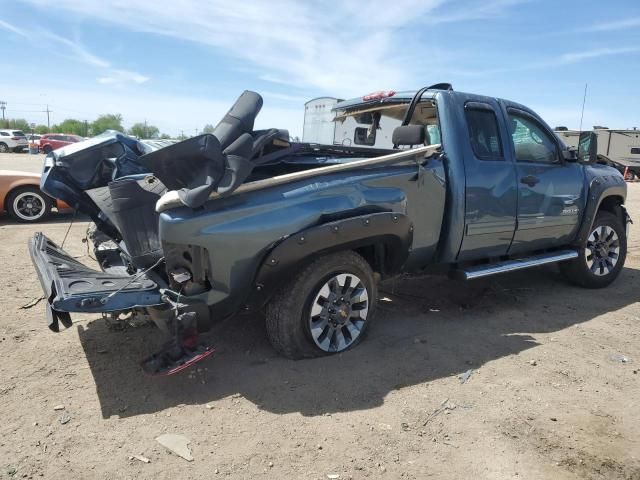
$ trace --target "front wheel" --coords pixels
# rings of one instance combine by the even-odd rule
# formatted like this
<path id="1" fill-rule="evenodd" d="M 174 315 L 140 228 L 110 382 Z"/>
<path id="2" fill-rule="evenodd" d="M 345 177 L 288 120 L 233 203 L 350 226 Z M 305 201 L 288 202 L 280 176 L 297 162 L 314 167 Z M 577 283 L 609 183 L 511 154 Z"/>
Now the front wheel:
<path id="1" fill-rule="evenodd" d="M 609 212 L 602 211 L 597 214 L 591 232 L 584 245 L 580 249 L 578 258 L 570 261 L 560 263 L 560 268 L 565 277 L 574 283 L 587 288 L 601 288 L 607 286 L 615 280 L 624 266 L 627 250 L 627 241 L 625 228 L 619 217 Z"/>
<path id="2" fill-rule="evenodd" d="M 289 358 L 295 359 L 339 353 L 353 347 L 359 343 L 375 312 L 377 300 L 377 290 L 372 269 L 362 257 L 353 251 L 344 251 L 319 257 L 279 291 L 267 307 L 266 318 L 267 332 L 270 342 L 279 353 Z"/>

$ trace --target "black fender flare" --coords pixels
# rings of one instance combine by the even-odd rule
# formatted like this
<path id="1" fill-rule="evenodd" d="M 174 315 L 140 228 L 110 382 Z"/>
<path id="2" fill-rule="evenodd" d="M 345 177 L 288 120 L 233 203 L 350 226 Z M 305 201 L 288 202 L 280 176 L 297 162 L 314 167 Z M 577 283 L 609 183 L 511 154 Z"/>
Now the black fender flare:
<path id="1" fill-rule="evenodd" d="M 398 272 L 405 262 L 410 252 L 413 239 L 413 224 L 407 215 L 393 212 L 383 212 L 352 217 L 326 223 L 308 228 L 291 235 L 281 241 L 266 254 L 257 272 L 247 308 L 252 310 L 263 306 L 283 283 L 318 255 L 346 249 L 353 249 L 366 246 L 387 245 L 384 267 L 386 272 L 393 273 Z"/>
<path id="2" fill-rule="evenodd" d="M 573 245 L 580 246 L 585 242 L 589 235 L 596 216 L 604 200 L 610 197 L 620 197 L 623 204 L 626 197 L 626 185 L 622 177 L 612 175 L 610 176 L 605 176 L 592 179 L 589 185 L 589 191 L 582 222 Z M 623 226 L 628 216 L 625 209 L 621 211 Z"/>

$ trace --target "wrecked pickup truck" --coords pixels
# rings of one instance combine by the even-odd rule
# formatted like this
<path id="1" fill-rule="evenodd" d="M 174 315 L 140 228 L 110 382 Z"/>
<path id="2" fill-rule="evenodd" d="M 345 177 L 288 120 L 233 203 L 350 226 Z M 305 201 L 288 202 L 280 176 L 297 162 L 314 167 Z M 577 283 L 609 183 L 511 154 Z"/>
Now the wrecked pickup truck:
<path id="1" fill-rule="evenodd" d="M 359 343 L 376 313 L 378 281 L 405 272 L 444 272 L 465 280 L 557 262 L 568 280 L 588 288 L 605 287 L 618 276 L 626 259 L 626 185 L 619 171 L 597 163 L 595 135 L 585 133 L 578 149 L 568 149 L 534 111 L 511 101 L 454 91 L 449 84 L 438 84 L 412 93 L 383 92 L 337 104 L 336 119 L 352 118 L 373 132 L 386 117 L 399 122 L 392 135 L 392 149 L 292 143 L 286 131 L 276 129 L 257 131 L 252 127 L 263 102 L 257 93 L 245 91 L 212 133 L 201 135 L 161 148 L 114 133 L 57 150 L 46 156 L 41 189 L 91 217 L 96 226 L 92 237 L 100 270 L 94 270 L 72 258 L 40 232 L 30 242 L 30 253 L 47 298 L 46 317 L 52 331 L 71 326 L 70 312 L 101 313 L 114 316 L 143 314 L 151 318 L 170 338 L 160 351 L 143 362 L 143 369 L 153 374 L 171 374 L 209 355 L 213 349 L 200 343 L 198 334 L 211 328 L 212 321 L 251 311 L 265 311 L 268 337 L 277 351 L 293 359 L 341 352 Z"/>

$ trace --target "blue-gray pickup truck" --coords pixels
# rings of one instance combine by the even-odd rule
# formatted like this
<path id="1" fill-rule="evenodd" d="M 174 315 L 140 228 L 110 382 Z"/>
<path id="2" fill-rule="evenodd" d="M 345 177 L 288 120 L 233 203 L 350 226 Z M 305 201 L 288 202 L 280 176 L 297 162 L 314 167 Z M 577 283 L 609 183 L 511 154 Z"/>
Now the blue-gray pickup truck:
<path id="1" fill-rule="evenodd" d="M 626 185 L 619 171 L 597 162 L 595 135 L 584 133 L 577 148 L 567 148 L 535 111 L 512 101 L 454 91 L 450 84 L 439 84 L 413 92 L 384 92 L 336 104 L 336 121 L 350 120 L 361 126 L 356 133 L 363 142 L 391 118 L 396 122 L 389 148 L 294 143 L 284 129 L 254 130 L 254 121 L 263 104 L 260 95 L 246 90 L 212 133 L 166 145 L 140 141 L 114 131 L 52 152 L 45 159 L 41 190 L 91 217 L 96 226 L 90 235 L 100 270 L 80 264 L 40 232 L 30 242 L 30 254 L 47 298 L 46 319 L 53 332 L 71 325 L 71 312 L 98 313 L 108 316 L 145 315 L 166 333 L 169 339 L 159 352 L 143 361 L 143 368 L 151 374 L 172 374 L 211 354 L 212 347 L 202 344 L 198 334 L 211 328 L 212 322 L 248 311 L 265 312 L 268 337 L 277 351 L 293 359 L 343 352 L 359 343 L 377 311 L 378 281 L 404 272 L 442 272 L 466 280 L 556 262 L 569 281 L 591 289 L 607 286 L 618 276 L 626 260 L 628 217 L 625 209 Z"/>

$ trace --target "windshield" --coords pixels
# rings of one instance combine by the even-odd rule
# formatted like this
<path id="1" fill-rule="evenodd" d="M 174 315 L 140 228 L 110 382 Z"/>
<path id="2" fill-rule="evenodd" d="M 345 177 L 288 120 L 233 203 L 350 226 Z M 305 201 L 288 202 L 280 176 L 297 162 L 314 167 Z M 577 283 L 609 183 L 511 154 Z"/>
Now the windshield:
<path id="1" fill-rule="evenodd" d="M 24 132 L 20 131 L 14 131 L 12 132 L 13 136 L 20 137 L 25 137 L 25 136 Z"/>

